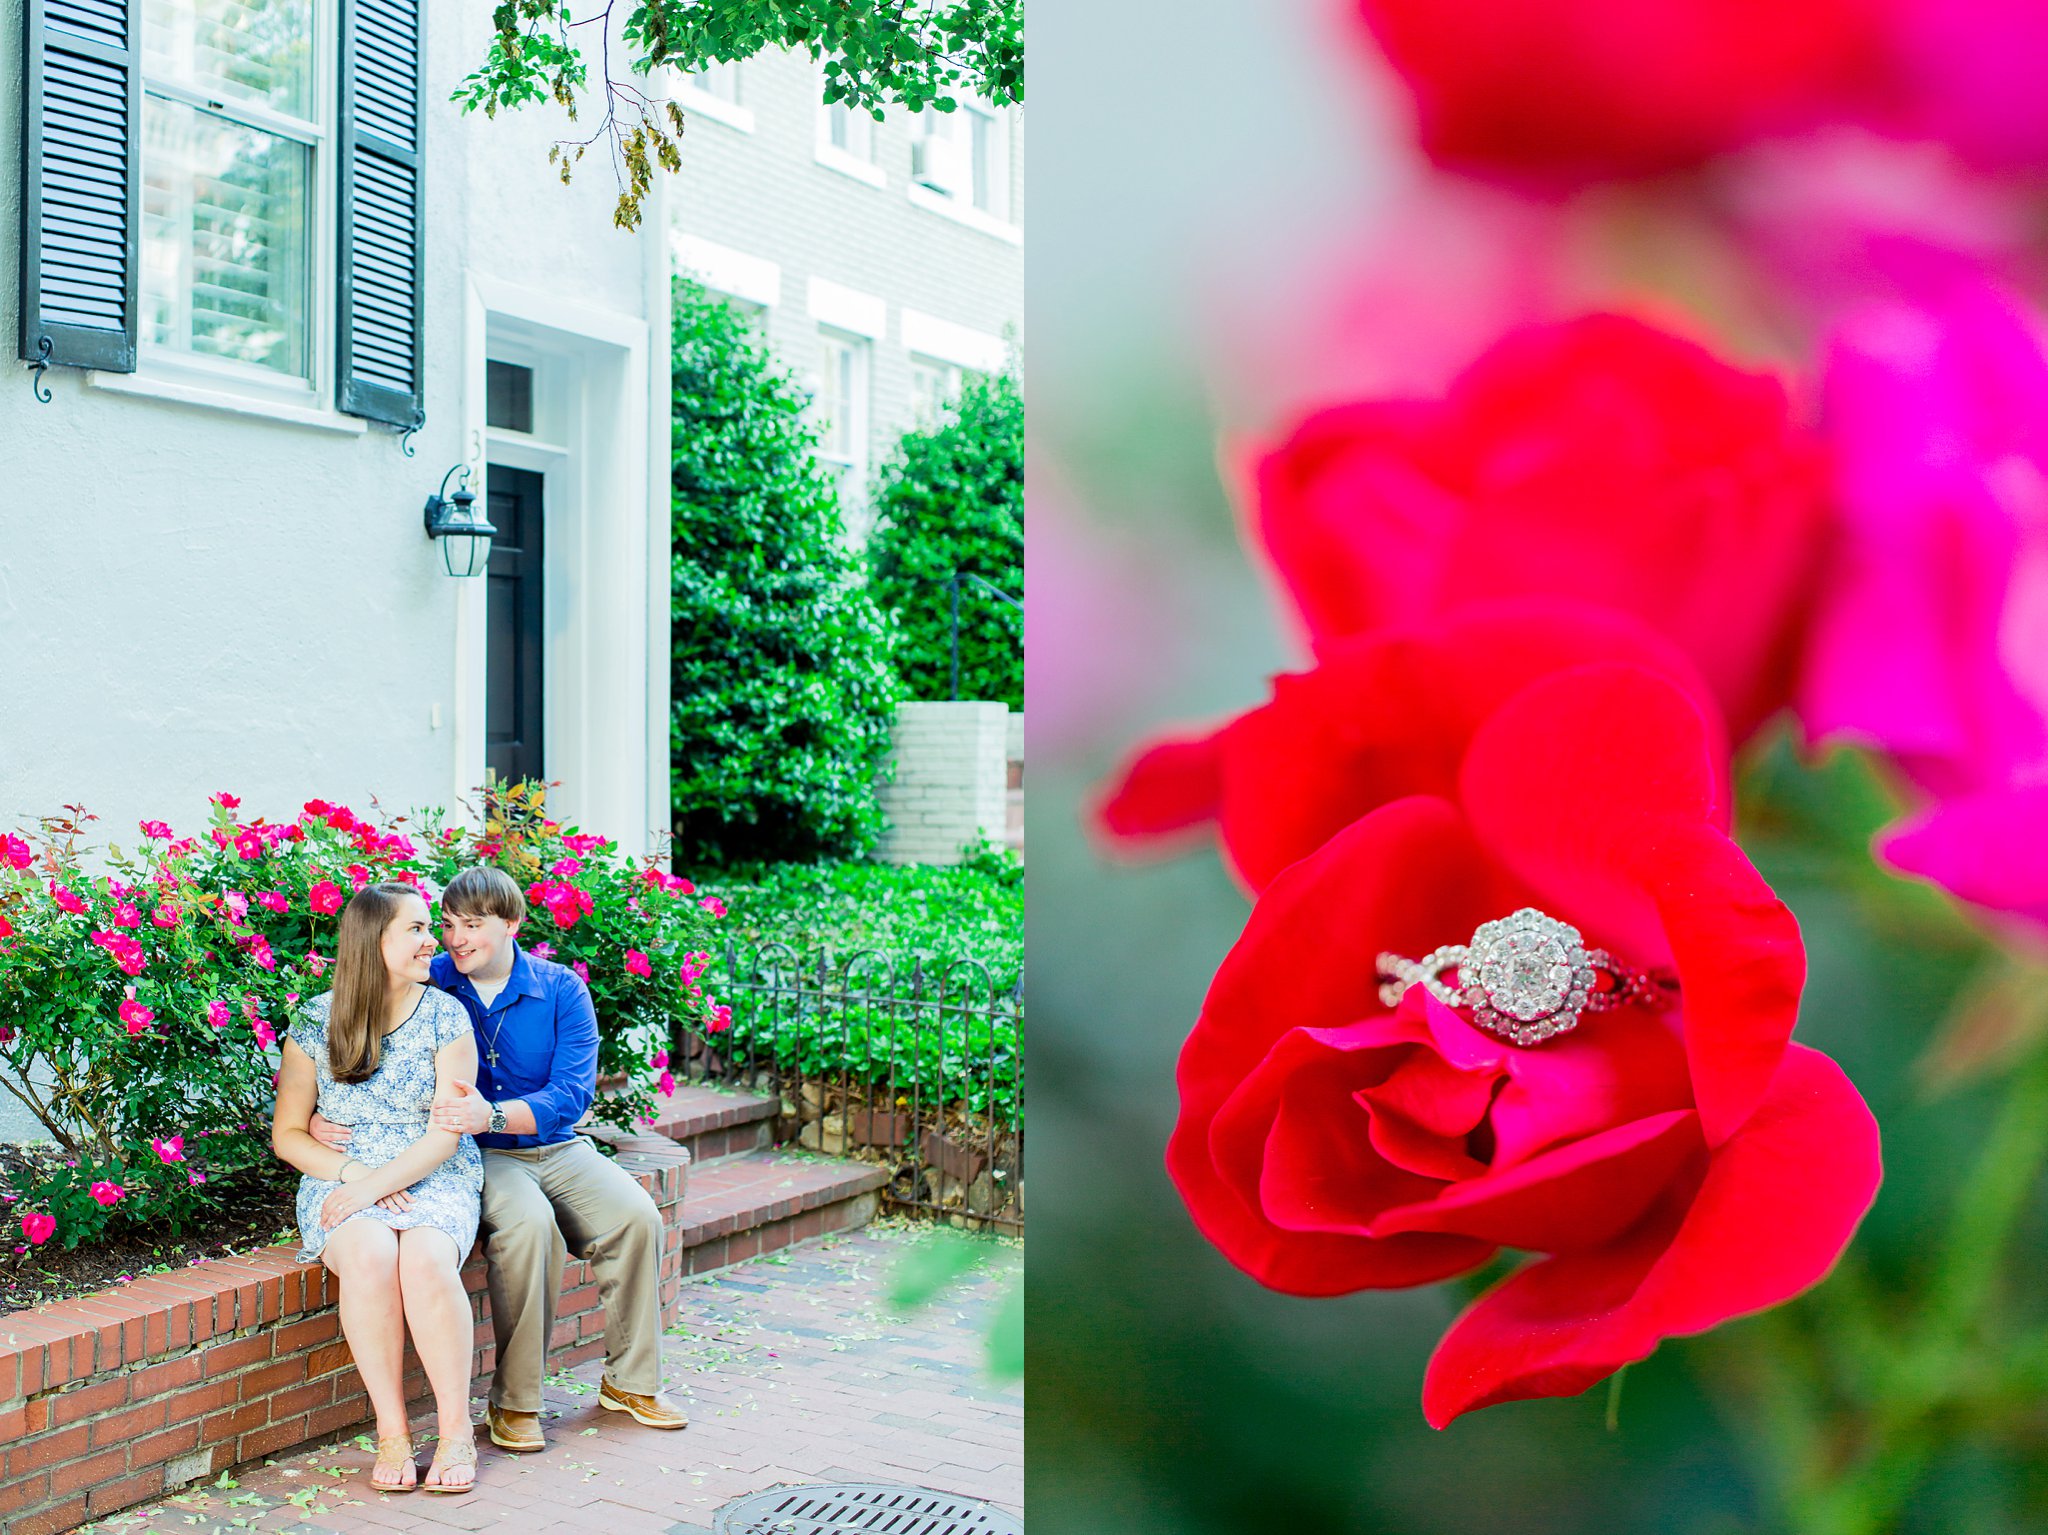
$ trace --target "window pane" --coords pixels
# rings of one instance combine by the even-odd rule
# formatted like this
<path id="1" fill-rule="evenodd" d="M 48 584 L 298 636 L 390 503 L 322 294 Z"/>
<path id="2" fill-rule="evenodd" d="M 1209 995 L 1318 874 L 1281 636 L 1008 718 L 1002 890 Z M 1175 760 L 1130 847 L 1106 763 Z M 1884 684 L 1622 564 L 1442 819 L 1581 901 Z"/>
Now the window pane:
<path id="1" fill-rule="evenodd" d="M 847 418 L 851 394 L 850 383 L 851 353 L 845 345 L 827 337 L 821 343 L 820 385 L 815 405 L 823 430 L 817 450 L 824 456 L 843 459 L 849 456 L 851 439 Z"/>
<path id="2" fill-rule="evenodd" d="M 736 104 L 740 102 L 739 65 L 733 62 L 711 63 L 691 78 L 691 83 L 695 89 L 719 99 Z"/>
<path id="3" fill-rule="evenodd" d="M 826 107 L 829 126 L 829 140 L 833 146 L 861 160 L 871 161 L 873 157 L 873 120 L 866 112 L 853 110 L 840 102 Z"/>
<path id="4" fill-rule="evenodd" d="M 313 118 L 312 0 L 144 0 L 144 73 L 178 82 L 222 101 L 248 101 L 304 119 Z"/>
<path id="5" fill-rule="evenodd" d="M 144 112 L 144 164 L 141 286 L 144 336 L 158 345 L 244 362 L 303 378 L 307 373 L 309 150 L 302 144 L 232 123 L 177 103 L 146 96 Z"/>
<path id="6" fill-rule="evenodd" d="M 996 125 L 993 119 L 978 111 L 970 111 L 966 113 L 971 127 L 973 205 L 985 211 L 995 211 L 996 191 L 995 175 Z"/>
<path id="7" fill-rule="evenodd" d="M 530 434 L 533 430 L 533 369 L 524 366 L 495 360 L 487 360 L 487 426 Z"/>

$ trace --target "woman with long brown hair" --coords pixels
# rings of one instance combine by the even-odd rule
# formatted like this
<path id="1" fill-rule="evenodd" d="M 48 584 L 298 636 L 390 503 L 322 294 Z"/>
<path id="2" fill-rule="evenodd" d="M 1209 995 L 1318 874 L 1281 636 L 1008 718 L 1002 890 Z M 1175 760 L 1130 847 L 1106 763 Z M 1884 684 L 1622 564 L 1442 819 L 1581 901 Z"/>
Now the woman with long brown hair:
<path id="1" fill-rule="evenodd" d="M 411 1491 L 418 1483 L 402 1384 L 402 1352 L 408 1326 L 435 1396 L 440 1442 L 424 1483 L 427 1492 L 464 1493 L 474 1484 L 476 1452 L 469 1410 L 472 1316 L 459 1271 L 476 1238 L 482 1182 L 482 1161 L 474 1138 L 430 1127 L 429 1110 L 437 1092 L 476 1078 L 477 1055 L 470 1018 L 459 1003 L 427 982 L 436 942 L 426 901 L 408 884 L 382 883 L 360 889 L 341 914 L 333 989 L 307 1003 L 285 1042 L 272 1135 L 277 1154 L 303 1173 L 296 1204 L 305 1262 L 319 1257 L 338 1277 L 340 1322 L 375 1412 L 378 1450 L 371 1485 L 384 1492 Z M 354 1128 L 346 1152 L 323 1146 L 306 1129 L 316 1107 L 326 1119 Z"/>

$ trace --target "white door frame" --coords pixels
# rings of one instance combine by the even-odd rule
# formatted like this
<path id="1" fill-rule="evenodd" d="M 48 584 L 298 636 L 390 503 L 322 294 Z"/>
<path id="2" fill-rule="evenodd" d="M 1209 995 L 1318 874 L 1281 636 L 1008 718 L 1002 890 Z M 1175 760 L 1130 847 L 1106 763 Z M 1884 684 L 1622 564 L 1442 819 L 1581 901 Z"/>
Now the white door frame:
<path id="1" fill-rule="evenodd" d="M 466 282 L 463 437 L 478 494 L 490 461 L 545 473 L 543 754 L 548 778 L 563 783 L 548 802 L 560 818 L 618 839 L 628 853 L 643 853 L 667 830 L 668 678 L 668 572 L 667 484 L 651 482 L 650 428 L 655 416 L 646 323 L 470 271 Z M 458 794 L 482 783 L 485 758 L 487 584 L 480 579 L 461 583 L 457 629 L 455 737 Z M 486 424 L 486 362 L 494 355 L 536 366 L 536 410 L 546 398 L 552 420 L 537 420 L 534 438 L 492 431 Z"/>

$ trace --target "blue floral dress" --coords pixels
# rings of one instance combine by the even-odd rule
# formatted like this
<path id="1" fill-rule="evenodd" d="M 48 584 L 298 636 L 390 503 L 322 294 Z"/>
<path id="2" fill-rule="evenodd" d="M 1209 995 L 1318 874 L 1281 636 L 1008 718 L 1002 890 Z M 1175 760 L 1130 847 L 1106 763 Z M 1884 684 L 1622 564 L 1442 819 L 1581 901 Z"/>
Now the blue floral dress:
<path id="1" fill-rule="evenodd" d="M 428 1129 L 430 1105 L 437 1086 L 436 1053 L 441 1047 L 473 1033 L 469 1017 L 461 1002 L 430 984 L 411 1018 L 383 1039 L 378 1069 L 360 1083 L 337 1082 L 330 1070 L 327 1031 L 331 993 L 309 1001 L 290 1031 L 291 1039 L 314 1061 L 318 1082 L 318 1111 L 329 1120 L 352 1129 L 348 1153 L 366 1166 L 381 1166 L 401 1154 Z M 373 1205 L 346 1218 L 375 1220 L 397 1231 L 429 1226 L 447 1232 L 457 1245 L 458 1261 L 467 1258 L 477 1235 L 483 1179 L 482 1157 L 473 1136 L 464 1134 L 452 1156 L 407 1190 L 411 1208 L 396 1214 Z M 339 1183 L 304 1175 L 297 1191 L 296 1212 L 302 1239 L 301 1262 L 317 1260 L 330 1234 L 319 1222 L 323 1201 Z"/>

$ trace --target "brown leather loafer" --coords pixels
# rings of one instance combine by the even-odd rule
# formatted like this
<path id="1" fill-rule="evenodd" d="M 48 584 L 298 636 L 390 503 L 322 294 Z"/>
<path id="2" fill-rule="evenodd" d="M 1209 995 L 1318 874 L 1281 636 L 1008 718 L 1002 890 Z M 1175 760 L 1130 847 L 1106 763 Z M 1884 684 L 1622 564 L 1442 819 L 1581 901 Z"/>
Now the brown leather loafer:
<path id="1" fill-rule="evenodd" d="M 608 1410 L 628 1413 L 638 1422 L 649 1427 L 668 1430 L 681 1429 L 687 1426 L 687 1416 L 660 1396 L 629 1393 L 618 1388 L 606 1377 L 601 1380 L 599 1405 Z"/>
<path id="2" fill-rule="evenodd" d="M 546 1449 L 538 1413 L 504 1410 L 492 1405 L 487 1407 L 486 1424 L 490 1439 L 496 1446 L 514 1453 L 535 1453 Z"/>

